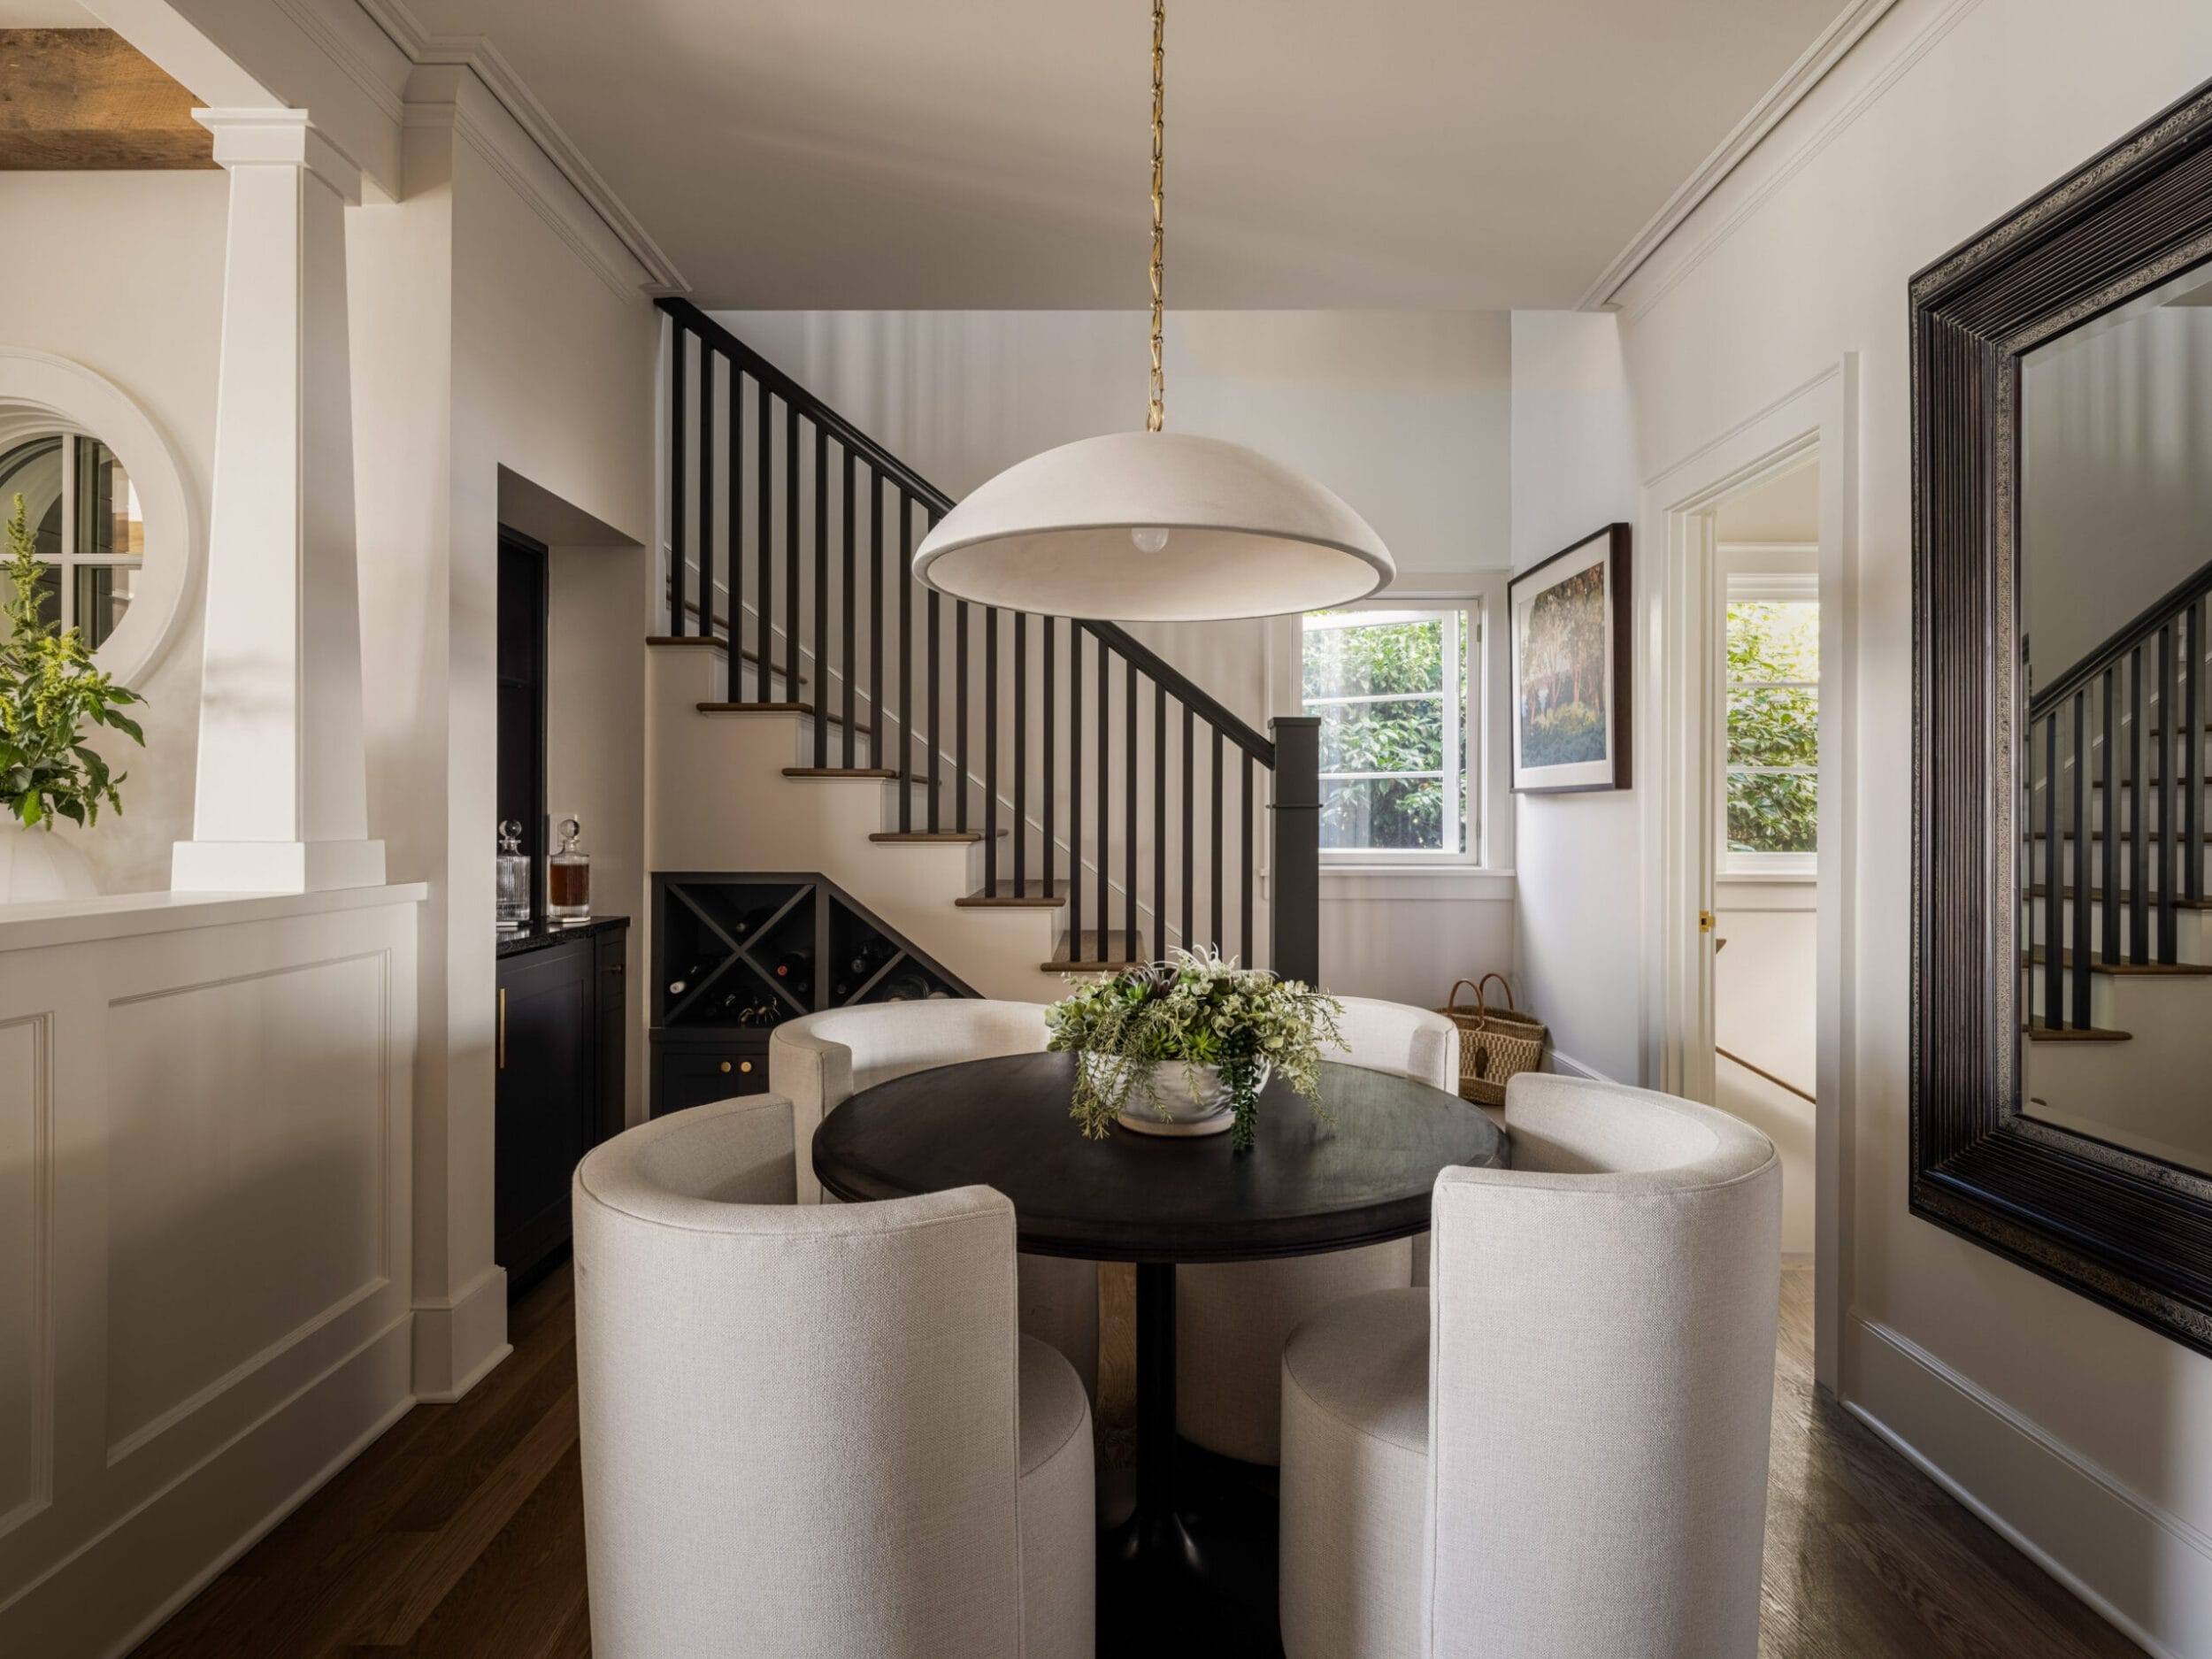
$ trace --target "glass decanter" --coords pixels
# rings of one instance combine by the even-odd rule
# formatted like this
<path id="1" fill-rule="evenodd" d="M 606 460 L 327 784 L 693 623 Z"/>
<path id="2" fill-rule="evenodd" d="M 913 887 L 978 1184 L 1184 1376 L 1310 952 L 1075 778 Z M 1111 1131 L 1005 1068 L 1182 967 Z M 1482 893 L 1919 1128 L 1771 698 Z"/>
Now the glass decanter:
<path id="1" fill-rule="evenodd" d="M 549 862 L 549 888 L 548 919 L 559 924 L 586 921 L 590 916 L 589 855 L 578 848 L 581 822 L 573 816 L 562 819 L 557 827 L 557 849 Z"/>
<path id="2" fill-rule="evenodd" d="M 496 886 L 495 911 L 497 925 L 502 931 L 514 931 L 528 926 L 532 918 L 533 901 L 532 859 L 519 849 L 522 826 L 516 820 L 503 820 L 499 826 L 499 849 L 496 858 Z"/>

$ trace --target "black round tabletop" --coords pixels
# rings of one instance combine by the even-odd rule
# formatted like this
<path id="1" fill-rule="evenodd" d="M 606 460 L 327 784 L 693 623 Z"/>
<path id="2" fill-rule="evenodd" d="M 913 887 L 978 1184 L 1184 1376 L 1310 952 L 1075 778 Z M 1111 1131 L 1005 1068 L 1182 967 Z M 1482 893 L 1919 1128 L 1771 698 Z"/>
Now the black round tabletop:
<path id="1" fill-rule="evenodd" d="M 1020 1249 L 1033 1254 L 1134 1262 L 1217 1262 L 1318 1253 L 1409 1236 L 1428 1227 L 1433 1180 L 1447 1165 L 1503 1165 L 1506 1138 L 1477 1106 L 1409 1078 L 1333 1063 L 1319 1066 L 1319 1095 L 1334 1125 L 1319 1123 L 1311 1106 L 1278 1078 L 1260 1094 L 1255 1148 L 1233 1154 L 1229 1134 L 1164 1138 L 1116 1128 L 1104 1141 L 1086 1138 L 1071 1115 L 1073 1056 L 1038 1052 L 926 1069 L 857 1093 L 826 1115 L 813 1138 L 812 1164 L 825 1189 L 846 1202 L 886 1200 L 975 1184 L 994 1187 L 1014 1204 Z"/>

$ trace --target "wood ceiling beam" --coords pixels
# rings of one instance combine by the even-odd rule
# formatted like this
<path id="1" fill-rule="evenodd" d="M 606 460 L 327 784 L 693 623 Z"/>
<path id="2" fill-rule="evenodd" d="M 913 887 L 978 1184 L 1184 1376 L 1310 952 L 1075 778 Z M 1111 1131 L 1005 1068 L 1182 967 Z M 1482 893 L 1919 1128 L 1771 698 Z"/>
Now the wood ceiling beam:
<path id="1" fill-rule="evenodd" d="M 213 168 L 212 134 L 190 118 L 197 102 L 192 93 L 111 29 L 0 29 L 0 171 L 109 170 Z"/>

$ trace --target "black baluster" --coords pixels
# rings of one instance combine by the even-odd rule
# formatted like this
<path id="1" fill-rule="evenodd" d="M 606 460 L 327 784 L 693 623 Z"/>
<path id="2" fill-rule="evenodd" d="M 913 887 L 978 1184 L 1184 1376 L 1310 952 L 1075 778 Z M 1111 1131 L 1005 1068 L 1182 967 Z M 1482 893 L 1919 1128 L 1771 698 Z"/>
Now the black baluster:
<path id="1" fill-rule="evenodd" d="M 787 398 L 785 476 L 786 480 L 785 540 L 785 677 L 787 702 L 804 700 L 800 659 L 801 539 L 799 414 L 795 403 Z"/>
<path id="2" fill-rule="evenodd" d="M 912 831 L 911 759 L 912 713 L 912 597 L 915 586 L 911 574 L 913 503 L 902 487 L 897 494 L 900 534 L 899 626 L 900 726 L 897 790 L 899 833 L 907 833 Z"/>
<path id="3" fill-rule="evenodd" d="M 698 588 L 699 635 L 711 639 L 714 635 L 713 591 L 714 584 L 714 534 L 713 398 L 715 353 L 703 339 L 700 349 L 699 379 L 699 484 Z M 733 668 L 727 695 L 733 701 L 742 696 Z"/>
<path id="4" fill-rule="evenodd" d="M 1137 751 L 1137 673 L 1134 663 L 1124 660 L 1124 706 L 1125 848 L 1124 851 L 1125 951 L 1129 959 L 1139 959 L 1138 877 L 1137 873 L 1139 768 Z"/>
<path id="5" fill-rule="evenodd" d="M 2095 901 L 2099 906 L 2101 954 L 2108 964 L 2120 961 L 2122 895 L 2118 877 L 2118 835 L 2115 818 L 2117 800 L 2116 710 L 2117 705 L 2115 670 L 2108 666 L 2101 675 L 2100 783 L 2104 833 L 2097 845 L 2101 889 Z M 2078 885 L 2073 900 L 2078 908 L 2091 903 L 2090 892 Z M 2049 884 L 2058 880 L 2055 854 L 2046 861 Z"/>
<path id="6" fill-rule="evenodd" d="M 1181 803 L 1183 825 L 1181 872 L 1181 908 L 1182 949 L 1188 950 L 1194 948 L 1194 720 L 1192 707 L 1187 703 L 1183 704 L 1181 753 Z"/>
<path id="7" fill-rule="evenodd" d="M 1056 723 L 1056 697 L 1055 645 L 1057 619 L 1048 615 L 1041 618 L 1041 846 L 1042 892 L 1049 895 L 1054 889 L 1056 851 L 1055 835 L 1057 780 L 1055 764 Z"/>
<path id="8" fill-rule="evenodd" d="M 1255 761 L 1249 750 L 1241 750 L 1242 791 L 1240 829 L 1240 963 L 1250 967 L 1253 955 L 1254 848 L 1255 837 Z"/>
<path id="9" fill-rule="evenodd" d="M 1210 944 L 1217 952 L 1224 931 L 1223 862 L 1225 836 L 1223 827 L 1224 788 L 1224 739 L 1220 727 L 1209 726 L 1212 734 L 1211 751 L 1210 867 Z"/>
<path id="10" fill-rule="evenodd" d="M 965 601 L 954 602 L 955 654 L 955 829 L 964 833 L 969 828 L 969 716 L 970 677 L 968 663 L 968 606 Z"/>
<path id="11" fill-rule="evenodd" d="M 771 394 L 764 378 L 757 381 L 757 397 L 756 491 L 757 496 L 755 557 L 758 571 L 758 588 L 755 669 L 757 697 L 762 701 L 773 701 L 772 608 L 773 563 L 772 514 L 773 496 L 772 434 Z M 733 630 L 740 626 L 740 611 L 733 611 Z M 795 694 L 787 691 L 787 699 L 795 701 Z"/>
<path id="12" fill-rule="evenodd" d="M 1012 683 L 1013 703 L 1013 783 L 1011 811 L 1013 888 L 1017 896 L 1029 896 L 1026 885 L 1027 717 L 1027 616 L 1014 611 L 1010 613 L 1013 639 Z"/>
<path id="13" fill-rule="evenodd" d="M 2051 867 L 2053 879 L 2046 884 L 2046 938 L 2053 942 L 2053 955 L 2055 961 L 2055 942 L 2062 933 L 2070 931 L 2072 1013 L 2075 1025 L 2085 1029 L 2092 1025 L 2092 941 L 2090 926 L 2088 836 L 2086 689 L 2074 694 L 2071 815 L 2077 832 L 2071 849 L 2071 884 L 2074 898 L 2071 930 L 2062 928 L 2064 902 L 2056 876 L 2055 851 Z M 2108 812 L 2112 804 L 2108 801 L 2103 809 Z M 2057 726 L 2055 710 L 2051 724 Z"/>
<path id="14" fill-rule="evenodd" d="M 731 360 L 728 380 L 730 422 L 726 464 L 730 506 L 726 520 L 728 549 L 726 581 L 730 602 L 727 615 L 727 659 L 732 700 L 740 700 L 743 658 L 743 554 L 744 531 L 743 438 L 744 417 L 743 373 L 737 361 Z"/>
<path id="15" fill-rule="evenodd" d="M 926 606 L 926 654 L 927 729 L 926 737 L 927 759 L 926 827 L 933 834 L 941 830 L 940 802 L 941 749 L 941 666 L 940 657 L 941 626 L 939 593 L 933 588 L 928 591 Z"/>
<path id="16" fill-rule="evenodd" d="M 2177 887 L 2183 879 L 2180 859 L 2195 850 L 2185 845 L 2178 833 L 2173 797 L 2175 730 L 2177 714 L 2172 625 L 2161 626 L 2158 637 L 2159 736 L 2155 763 L 2158 777 L 2158 821 L 2160 877 L 2158 901 L 2158 962 L 2170 965 L 2177 959 L 2177 912 L 2175 902 Z M 2146 803 L 2138 798 L 2135 810 L 2141 812 Z"/>
<path id="17" fill-rule="evenodd" d="M 688 421 L 687 404 L 687 330 L 672 327 L 672 395 L 669 601 L 671 637 L 682 637 L 687 634 L 685 603 L 686 454 Z"/>
<path id="18" fill-rule="evenodd" d="M 842 681 L 843 765 L 849 769 L 856 765 L 858 748 L 855 664 L 858 600 L 856 588 L 856 459 L 850 449 L 842 447 L 842 511 L 840 664 Z"/>
<path id="19" fill-rule="evenodd" d="M 2143 760 L 2144 702 L 2141 647 L 2132 648 L 2130 657 L 2130 735 L 2128 772 L 2133 804 L 2129 813 L 2129 919 L 2128 961 L 2139 965 L 2149 961 L 2146 812 L 2143 809 L 2146 789 Z M 2105 833 L 2108 837 L 2119 833 L 2113 819 L 2118 808 L 2107 802 Z"/>
<path id="20" fill-rule="evenodd" d="M 826 427 L 818 420 L 814 426 L 814 562 L 812 598 L 812 649 L 815 711 L 813 766 L 822 770 L 828 766 L 827 733 L 830 710 L 828 618 L 830 576 L 828 527 L 829 507 L 827 438 Z"/>
<path id="21" fill-rule="evenodd" d="M 1097 703 L 1097 746 L 1099 778 L 1095 856 L 1098 918 L 1097 959 L 1102 964 L 1109 960 L 1108 937 L 1111 917 L 1110 893 L 1110 813 L 1111 772 L 1110 741 L 1110 654 L 1103 638 L 1098 639 Z"/>
<path id="22" fill-rule="evenodd" d="M 871 536 L 870 580 L 870 664 L 867 693 L 869 702 L 871 734 L 868 746 L 870 764 L 876 768 L 882 767 L 887 718 L 883 691 L 883 584 L 884 542 L 882 521 L 883 477 L 872 465 L 868 468 Z"/>
<path id="23" fill-rule="evenodd" d="M 1071 618 L 1069 629 L 1069 695 L 1070 836 L 1069 864 L 1070 934 L 1069 960 L 1080 961 L 1082 955 L 1083 872 L 1081 860 L 1082 793 L 1082 622 Z"/>
<path id="24" fill-rule="evenodd" d="M 2198 682 L 2206 658 L 2202 636 L 2203 601 L 2193 601 L 2186 614 L 2188 650 L 2185 684 L 2183 735 L 2179 749 L 2184 833 L 2187 854 L 2185 860 L 2185 895 L 2193 903 L 2203 898 L 2203 845 L 2198 759 L 2203 740 L 2198 697 Z"/>
<path id="25" fill-rule="evenodd" d="M 997 607 L 987 607 L 984 613 L 985 685 L 984 689 L 984 845 L 985 893 L 996 895 L 998 803 L 997 792 L 998 727 L 997 721 L 998 657 Z"/>
<path id="26" fill-rule="evenodd" d="M 1167 918 L 1166 850 L 1167 847 L 1166 688 L 1155 679 L 1153 686 L 1154 729 L 1153 826 L 1153 863 L 1152 906 L 1154 935 L 1152 956 L 1162 959 L 1167 955 L 1164 937 Z"/>

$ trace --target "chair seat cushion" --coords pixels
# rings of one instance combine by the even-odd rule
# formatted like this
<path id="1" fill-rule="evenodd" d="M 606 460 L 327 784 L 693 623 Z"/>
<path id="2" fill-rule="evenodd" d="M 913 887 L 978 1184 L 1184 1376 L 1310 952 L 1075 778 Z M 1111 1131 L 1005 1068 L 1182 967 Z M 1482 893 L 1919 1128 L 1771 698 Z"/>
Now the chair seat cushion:
<path id="1" fill-rule="evenodd" d="M 1377 1292 L 1332 1305 L 1300 1325 L 1285 1347 L 1281 1368 L 1281 1539 L 1279 1611 L 1287 1659 L 1351 1655 L 1379 1659 L 1419 1654 L 1428 1433 L 1429 1293 L 1422 1288 Z"/>
<path id="2" fill-rule="evenodd" d="M 1045 1342 L 1024 1334 L 1018 1343 L 1019 1427 L 1018 1467 L 1025 1655 L 1033 1659 L 1087 1659 L 1093 1651 L 1094 1605 L 1094 1459 L 1090 1408 L 1087 1390 L 1068 1360 Z"/>
<path id="3" fill-rule="evenodd" d="M 1280 1363 L 1286 1340 L 1302 1323 L 1333 1303 L 1376 1291 L 1403 1288 L 1412 1283 L 1412 1248 L 1407 1240 L 1347 1250 L 1276 1260 L 1185 1266 L 1177 1274 L 1177 1422 L 1181 1436 L 1212 1452 L 1257 1464 L 1275 1464 L 1279 1457 Z"/>

